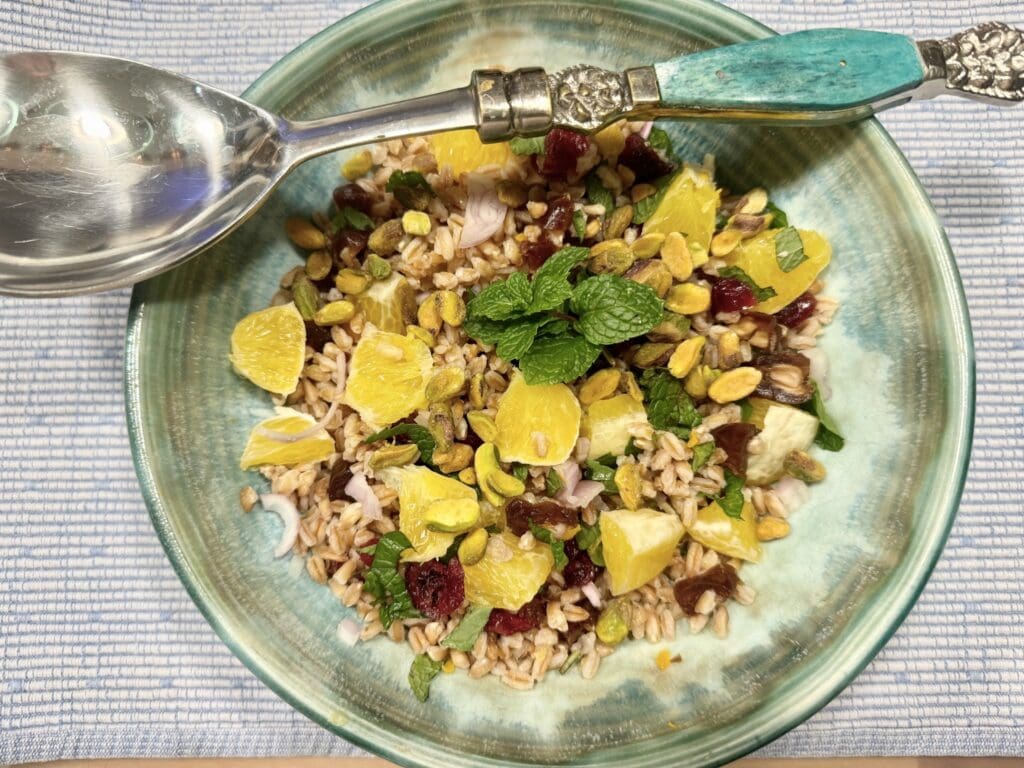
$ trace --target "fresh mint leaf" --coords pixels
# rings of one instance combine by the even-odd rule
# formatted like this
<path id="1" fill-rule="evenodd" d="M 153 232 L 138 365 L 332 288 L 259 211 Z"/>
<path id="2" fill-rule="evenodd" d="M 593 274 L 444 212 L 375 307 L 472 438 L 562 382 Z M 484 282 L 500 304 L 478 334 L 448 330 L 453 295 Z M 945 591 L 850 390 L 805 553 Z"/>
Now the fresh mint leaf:
<path id="1" fill-rule="evenodd" d="M 373 229 L 373 223 L 371 219 L 361 212 L 351 207 L 347 206 L 338 211 L 332 219 L 331 224 L 335 232 L 345 229 L 354 229 L 362 231 Z"/>
<path id="2" fill-rule="evenodd" d="M 419 449 L 421 457 L 425 463 L 432 464 L 433 452 L 436 447 L 436 440 L 426 428 L 416 424 L 401 423 L 371 435 L 363 440 L 364 445 L 374 443 L 400 436 L 408 437 Z"/>
<path id="3" fill-rule="evenodd" d="M 591 343 L 601 345 L 616 344 L 646 333 L 661 321 L 663 310 L 663 303 L 649 286 L 615 275 L 603 274 L 581 281 L 572 292 L 572 307 L 578 318 L 576 326 Z"/>
<path id="4" fill-rule="evenodd" d="M 581 522 L 581 527 L 575 537 L 575 541 L 579 549 L 586 551 L 597 543 L 600 539 L 600 531 L 598 525 L 588 525 L 584 522 Z"/>
<path id="5" fill-rule="evenodd" d="M 525 482 L 529 473 L 529 469 L 528 465 L 517 463 L 512 466 L 512 474 L 518 479 L 523 482 Z"/>
<path id="6" fill-rule="evenodd" d="M 564 247 L 548 258 L 535 274 L 532 283 L 532 299 L 528 311 L 532 313 L 547 311 L 559 308 L 572 295 L 573 289 L 569 281 L 569 276 L 573 269 L 589 257 L 589 249 L 582 247 Z"/>
<path id="7" fill-rule="evenodd" d="M 634 213 L 632 223 L 637 224 L 643 224 L 651 217 L 660 204 L 671 182 L 674 178 L 674 174 L 657 179 L 653 183 L 656 189 L 654 193 L 634 203 Z"/>
<path id="8" fill-rule="evenodd" d="M 387 192 L 395 192 L 395 190 L 400 188 L 421 189 L 434 195 L 434 191 L 423 175 L 416 171 L 406 171 L 396 170 L 389 177 L 385 188 Z"/>
<path id="9" fill-rule="evenodd" d="M 715 444 L 713 441 L 701 443 L 693 447 L 693 451 L 692 468 L 695 473 L 705 465 L 710 458 L 715 449 Z"/>
<path id="10" fill-rule="evenodd" d="M 635 445 L 635 438 L 631 436 L 627 442 L 627 444 L 624 450 L 624 455 L 629 456 L 638 456 L 643 451 Z"/>
<path id="11" fill-rule="evenodd" d="M 662 128 L 654 127 L 650 132 L 647 141 L 648 145 L 653 148 L 662 152 L 667 159 L 675 160 L 671 138 Z"/>
<path id="12" fill-rule="evenodd" d="M 839 429 L 834 420 L 826 409 L 818 386 L 815 381 L 812 399 L 800 407 L 804 410 L 814 415 L 820 421 L 814 443 L 825 450 L 835 452 L 839 451 L 845 446 L 845 440 L 839 433 Z"/>
<path id="13" fill-rule="evenodd" d="M 530 530 L 536 539 L 544 543 L 548 544 L 554 557 L 554 564 L 556 569 L 560 571 L 568 564 L 568 558 L 565 553 L 564 542 L 554 536 L 551 531 L 538 525 L 531 520 L 528 522 Z"/>
<path id="14" fill-rule="evenodd" d="M 398 569 L 399 558 L 402 552 L 412 546 L 409 539 L 399 531 L 393 531 L 382 536 L 375 546 L 373 561 L 371 566 L 364 576 L 364 588 L 374 597 L 379 610 L 380 619 L 386 629 L 397 619 L 419 617 L 419 613 L 413 605 L 402 576 Z"/>
<path id="15" fill-rule="evenodd" d="M 545 144 L 545 136 L 526 138 L 518 137 L 511 139 L 509 143 L 512 153 L 518 155 L 529 155 L 540 154 L 544 152 Z"/>
<path id="16" fill-rule="evenodd" d="M 440 673 L 443 663 L 433 660 L 425 654 L 418 654 L 413 661 L 408 676 L 408 682 L 416 698 L 421 702 L 426 702 L 429 695 L 429 690 L 432 680 Z"/>
<path id="17" fill-rule="evenodd" d="M 537 339 L 529 351 L 520 358 L 520 369 L 528 384 L 549 384 L 573 381 L 586 373 L 600 354 L 601 348 L 581 336 L 571 333 L 561 337 L 548 337 Z"/>
<path id="18" fill-rule="evenodd" d="M 744 503 L 744 499 L 742 491 L 744 486 L 744 478 L 724 469 L 725 485 L 721 494 L 715 499 L 727 516 L 737 519 L 742 519 L 742 511 Z"/>
<path id="19" fill-rule="evenodd" d="M 639 382 L 645 394 L 644 400 L 650 423 L 656 430 L 671 431 L 681 437 L 685 434 L 688 438 L 690 429 L 701 423 L 701 417 L 688 394 L 684 390 L 682 382 L 664 368 L 654 368 L 644 371 Z"/>
<path id="20" fill-rule="evenodd" d="M 595 172 L 591 172 L 585 179 L 586 195 L 591 204 L 603 205 L 606 215 L 610 214 L 615 206 L 613 194 L 605 188 Z"/>
<path id="21" fill-rule="evenodd" d="M 766 207 L 765 212 L 772 215 L 771 227 L 775 228 L 786 228 L 789 226 L 789 222 L 787 214 L 776 206 L 773 202 L 769 202 Z"/>
<path id="22" fill-rule="evenodd" d="M 788 273 L 794 270 L 801 264 L 809 259 L 804 252 L 803 243 L 798 231 L 790 226 L 777 233 L 775 237 L 776 259 L 778 266 L 783 272 Z"/>
<path id="23" fill-rule="evenodd" d="M 565 335 L 569 330 L 571 326 L 570 322 L 564 318 L 549 317 L 541 327 L 538 332 L 538 336 L 545 337 L 555 337 Z"/>
<path id="24" fill-rule="evenodd" d="M 480 342 L 486 344 L 496 345 L 500 340 L 502 335 L 508 326 L 508 322 L 489 319 L 485 317 L 472 315 L 468 313 L 462 327 L 466 334 Z"/>
<path id="25" fill-rule="evenodd" d="M 545 487 L 546 491 L 549 496 L 554 496 L 564 489 L 564 483 L 558 473 L 552 469 L 547 472 L 545 479 Z"/>
<path id="26" fill-rule="evenodd" d="M 573 230 L 578 240 L 583 241 L 585 234 L 587 219 L 586 214 L 581 210 L 577 210 L 573 216 L 572 222 Z"/>
<path id="27" fill-rule="evenodd" d="M 740 406 L 740 420 L 744 422 L 748 421 L 752 415 L 753 411 L 753 407 L 749 398 L 744 398 L 739 401 L 738 405 Z"/>
<path id="28" fill-rule="evenodd" d="M 728 278 L 732 278 L 744 283 L 750 287 L 759 303 L 767 300 L 776 296 L 776 291 L 770 287 L 761 288 L 742 268 L 735 266 L 728 266 L 719 269 L 718 272 L 719 277 Z"/>
<path id="29" fill-rule="evenodd" d="M 480 633 L 485 626 L 490 616 L 492 610 L 489 606 L 472 605 L 467 610 L 462 619 L 452 632 L 440 642 L 442 646 L 465 652 L 472 650 Z"/>
<path id="30" fill-rule="evenodd" d="M 506 279 L 494 282 L 470 300 L 467 306 L 467 312 L 469 317 L 482 317 L 493 320 L 506 320 L 527 312 L 533 299 L 533 292 L 525 273 L 515 272 Z"/>
<path id="31" fill-rule="evenodd" d="M 540 326 L 544 324 L 546 317 L 527 317 L 513 321 L 507 321 L 504 329 L 498 339 L 496 351 L 499 357 L 507 361 L 518 360 L 528 351 L 533 344 Z"/>
<path id="32" fill-rule="evenodd" d="M 605 492 L 612 494 L 617 493 L 618 489 L 614 479 L 615 471 L 614 467 L 609 467 L 596 460 L 588 460 L 585 465 L 584 472 L 586 479 L 592 480 L 601 483 L 605 488 Z"/>

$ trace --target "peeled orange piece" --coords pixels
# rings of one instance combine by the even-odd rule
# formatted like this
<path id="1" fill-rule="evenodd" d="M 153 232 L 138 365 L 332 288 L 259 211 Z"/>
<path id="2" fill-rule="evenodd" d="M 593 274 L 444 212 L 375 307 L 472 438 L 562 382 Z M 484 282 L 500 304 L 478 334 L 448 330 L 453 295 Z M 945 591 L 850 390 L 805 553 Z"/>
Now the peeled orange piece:
<path id="1" fill-rule="evenodd" d="M 460 174 L 472 172 L 484 165 L 504 165 L 513 156 L 507 142 L 484 144 L 480 139 L 477 130 L 468 129 L 435 134 L 429 137 L 439 169 L 449 165 L 456 179 Z"/>
<path id="2" fill-rule="evenodd" d="M 415 292 L 406 279 L 397 273 L 393 273 L 388 279 L 381 281 L 374 281 L 369 288 L 356 298 L 356 306 L 363 314 L 366 321 L 380 330 L 403 335 L 408 324 L 415 322 L 417 305 Z"/>
<path id="3" fill-rule="evenodd" d="M 344 403 L 357 410 L 364 421 L 374 427 L 384 427 L 402 419 L 426 405 L 425 389 L 432 370 L 432 358 L 429 348 L 417 338 L 377 330 L 373 325 L 367 325 L 351 357 Z"/>
<path id="4" fill-rule="evenodd" d="M 688 530 L 689 536 L 707 548 L 729 556 L 752 562 L 760 561 L 762 550 L 756 534 L 756 513 L 751 503 L 747 501 L 743 506 L 740 519 L 734 518 L 727 515 L 716 501 L 698 512 L 697 518 Z"/>
<path id="5" fill-rule="evenodd" d="M 238 322 L 231 335 L 231 350 L 229 358 L 236 372 L 266 391 L 284 396 L 295 390 L 304 365 L 306 333 L 304 320 L 293 302 L 251 313 Z"/>
<path id="6" fill-rule="evenodd" d="M 555 562 L 550 547 L 540 542 L 530 550 L 519 549 L 519 538 L 506 531 L 491 536 L 483 558 L 474 565 L 464 565 L 464 577 L 465 595 L 469 603 L 512 611 L 517 611 L 534 597 L 546 581 Z"/>
<path id="7" fill-rule="evenodd" d="M 542 385 L 529 385 L 518 371 L 513 374 L 511 383 L 499 401 L 495 421 L 497 428 L 496 446 L 502 462 L 518 462 L 535 466 L 554 466 L 563 462 L 570 456 L 579 435 L 581 419 L 581 406 L 570 388 L 564 384 Z"/>
<path id="8" fill-rule="evenodd" d="M 591 404 L 587 409 L 583 422 L 582 434 L 589 439 L 588 459 L 597 459 L 607 455 L 618 456 L 623 455 L 631 437 L 630 430 L 638 424 L 645 424 L 649 421 L 643 404 L 628 394 L 620 394 Z"/>
<path id="9" fill-rule="evenodd" d="M 404 552 L 401 558 L 406 561 L 423 562 L 440 557 L 449 549 L 457 534 L 430 530 L 428 510 L 437 502 L 467 500 L 476 502 L 476 491 L 457 480 L 442 475 L 422 466 L 414 465 L 381 469 L 376 474 L 388 487 L 399 492 L 399 530 L 407 536 L 413 548 Z"/>
<path id="10" fill-rule="evenodd" d="M 742 268 L 757 285 L 763 288 L 769 287 L 775 290 L 777 295 L 760 303 L 755 307 L 756 311 L 771 314 L 783 308 L 806 291 L 825 267 L 829 264 L 831 257 L 831 248 L 827 240 L 816 231 L 798 230 L 807 260 L 789 272 L 785 272 L 779 267 L 776 257 L 776 247 L 775 238 L 780 229 L 772 229 L 742 242 L 725 259 L 726 263 Z"/>
<path id="11" fill-rule="evenodd" d="M 610 587 L 613 595 L 620 595 L 643 586 L 663 571 L 671 561 L 684 531 L 683 525 L 677 516 L 649 509 L 604 511 L 599 518 L 603 554 L 610 579 Z"/>
<path id="12" fill-rule="evenodd" d="M 290 408 L 279 407 L 275 409 L 275 415 L 259 423 L 250 434 L 240 462 L 241 469 L 247 469 L 262 465 L 282 465 L 289 466 L 326 460 L 335 450 L 335 440 L 322 428 L 312 435 L 293 442 L 281 441 L 265 434 L 263 430 L 289 435 L 296 435 L 307 430 L 316 423 L 312 416 L 307 415 Z"/>
<path id="13" fill-rule="evenodd" d="M 720 199 L 720 194 L 710 173 L 704 169 L 687 165 L 672 180 L 657 208 L 644 225 L 643 234 L 659 233 L 667 235 L 673 232 L 681 232 L 686 240 L 694 266 L 699 266 L 707 262 L 710 243 L 715 230 L 716 217 Z"/>

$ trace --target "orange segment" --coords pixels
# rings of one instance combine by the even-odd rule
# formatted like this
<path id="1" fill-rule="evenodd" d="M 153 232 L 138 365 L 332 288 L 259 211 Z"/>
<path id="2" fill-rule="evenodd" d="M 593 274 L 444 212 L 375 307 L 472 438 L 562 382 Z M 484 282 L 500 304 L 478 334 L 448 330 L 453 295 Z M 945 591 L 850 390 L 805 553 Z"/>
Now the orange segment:
<path id="1" fill-rule="evenodd" d="M 519 462 L 535 466 L 554 466 L 565 461 L 572 452 L 579 434 L 581 418 L 581 407 L 571 389 L 564 384 L 544 385 L 528 385 L 521 373 L 515 372 L 509 386 L 499 402 L 495 420 L 497 428 L 496 445 L 502 462 Z"/>
<path id="2" fill-rule="evenodd" d="M 762 553 L 761 546 L 756 535 L 756 514 L 751 503 L 747 502 L 743 506 L 740 519 L 728 516 L 716 501 L 699 511 L 696 520 L 688 530 L 689 536 L 705 547 L 726 555 L 753 562 L 759 561 Z"/>
<path id="3" fill-rule="evenodd" d="M 788 273 L 780 268 L 776 259 L 775 237 L 780 230 L 773 228 L 743 242 L 724 259 L 728 264 L 738 266 L 746 272 L 758 286 L 774 288 L 777 295 L 757 305 L 755 309 L 760 312 L 771 314 L 783 308 L 806 291 L 825 267 L 829 264 L 831 257 L 831 248 L 827 240 L 816 231 L 798 230 L 807 260 Z"/>
<path id="4" fill-rule="evenodd" d="M 620 595 L 642 586 L 657 576 L 671 561 L 684 531 L 683 525 L 675 515 L 648 509 L 631 510 L 622 509 L 607 511 L 601 514 L 599 521 L 604 558 L 610 579 L 612 595 Z"/>
<path id="5" fill-rule="evenodd" d="M 485 605 L 510 611 L 517 611 L 534 597 L 546 581 L 554 564 L 554 559 L 549 546 L 539 543 L 528 551 L 519 549 L 519 538 L 508 532 L 491 535 L 483 558 L 477 564 L 464 566 L 465 597 L 473 605 Z"/>
<path id="6" fill-rule="evenodd" d="M 673 232 L 681 232 L 685 237 L 694 266 L 699 266 L 708 261 L 708 250 L 714 231 L 720 195 L 710 174 L 704 169 L 687 165 L 674 178 L 657 208 L 645 224 L 643 234 L 658 233 L 667 235 Z"/>
<path id="7" fill-rule="evenodd" d="M 231 335 L 231 349 L 229 358 L 236 372 L 266 391 L 284 396 L 295 390 L 304 364 L 306 332 L 303 319 L 293 302 L 251 313 L 238 322 Z"/>
<path id="8" fill-rule="evenodd" d="M 467 129 L 431 135 L 430 140 L 439 168 L 449 166 L 457 179 L 462 173 L 472 172 L 484 165 L 504 165 L 513 156 L 507 142 L 484 144 L 480 139 L 476 130 Z"/>
<path id="9" fill-rule="evenodd" d="M 432 358 L 429 348 L 417 338 L 380 331 L 369 324 L 352 354 L 344 402 L 358 412 L 365 422 L 376 428 L 389 425 L 426 406 L 426 388 L 432 368 Z"/>
<path id="10" fill-rule="evenodd" d="M 240 462 L 241 469 L 247 469 L 262 465 L 282 465 L 289 466 L 326 460 L 335 450 L 335 441 L 323 428 L 310 436 L 293 442 L 286 442 L 274 439 L 264 434 L 263 430 L 281 433 L 285 435 L 296 435 L 308 429 L 316 423 L 313 417 L 288 408 L 280 407 L 275 409 L 275 415 L 259 423 L 250 434 Z"/>

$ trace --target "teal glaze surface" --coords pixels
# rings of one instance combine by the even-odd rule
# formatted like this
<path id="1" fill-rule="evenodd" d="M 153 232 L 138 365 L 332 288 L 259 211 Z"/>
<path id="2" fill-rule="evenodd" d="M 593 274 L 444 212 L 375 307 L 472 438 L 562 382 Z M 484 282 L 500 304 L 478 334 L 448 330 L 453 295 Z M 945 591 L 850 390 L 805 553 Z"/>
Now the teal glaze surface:
<path id="1" fill-rule="evenodd" d="M 795 113 L 819 111 L 843 111 L 865 106 L 914 89 L 921 84 L 925 70 L 914 41 L 901 35 L 859 30 L 822 29 L 801 32 L 679 57 L 655 65 L 664 106 L 683 107 L 699 104 L 701 109 L 711 111 L 772 112 Z"/>
<path id="2" fill-rule="evenodd" d="M 231 328 L 247 313 L 267 306 L 282 273 L 303 262 L 282 231 L 287 216 L 328 209 L 343 157 L 327 156 L 305 165 L 282 186 L 259 215 L 210 252 L 134 290 L 124 362 L 129 429 L 141 487 L 165 551 L 197 605 L 232 651 L 279 695 L 324 727 L 401 765 L 458 768 L 534 765 L 605 765 L 620 768 L 680 768 L 720 764 L 755 749 L 804 720 L 845 687 L 882 646 L 913 604 L 946 540 L 962 488 L 973 418 L 973 356 L 966 309 L 951 254 L 934 212 L 906 162 L 876 121 L 848 127 L 800 129 L 694 122 L 662 123 L 687 161 L 715 154 L 721 183 L 736 191 L 763 184 L 796 225 L 820 230 L 832 241 L 835 255 L 823 277 L 843 305 L 822 344 L 831 361 L 832 411 L 848 441 L 844 452 L 823 456 L 830 475 L 792 517 L 793 534 L 767 547 L 762 564 L 743 567 L 742 578 L 759 592 L 755 605 L 730 609 L 730 639 L 690 634 L 682 622 L 673 641 L 624 643 L 591 681 L 555 673 L 531 692 L 513 692 L 492 677 L 477 682 L 460 673 L 438 676 L 425 705 L 413 699 L 406 681 L 410 648 L 379 639 L 348 649 L 335 636 L 338 621 L 352 613 L 305 575 L 302 562 L 272 559 L 281 524 L 271 513 L 239 511 L 238 488 L 260 480 L 237 465 L 251 425 L 272 411 L 268 396 L 234 374 L 227 360 Z M 288 117 L 305 119 L 464 85 L 472 68 L 543 65 L 553 70 L 580 62 L 618 69 L 771 34 L 755 22 L 709 0 L 623 0 L 605 5 L 573 0 L 462 1 L 386 0 L 345 19 L 277 63 L 245 96 Z M 661 647 L 682 655 L 684 662 L 659 673 L 653 661 Z"/>

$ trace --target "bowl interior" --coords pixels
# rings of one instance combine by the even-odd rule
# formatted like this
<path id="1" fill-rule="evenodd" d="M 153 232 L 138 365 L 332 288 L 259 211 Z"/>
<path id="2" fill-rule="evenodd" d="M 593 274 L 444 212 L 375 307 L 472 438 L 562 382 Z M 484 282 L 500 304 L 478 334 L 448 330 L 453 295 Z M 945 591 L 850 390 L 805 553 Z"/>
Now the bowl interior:
<path id="1" fill-rule="evenodd" d="M 742 126 L 666 124 L 681 156 L 695 161 L 713 153 L 722 183 L 737 189 L 765 185 L 793 223 L 824 232 L 836 250 L 826 281 L 843 306 L 822 344 L 831 361 L 832 411 L 848 440 L 844 452 L 826 457 L 829 475 L 795 516 L 792 536 L 767 548 L 764 562 L 743 572 L 759 594 L 754 606 L 734 609 L 728 641 L 680 628 L 676 640 L 660 644 L 628 643 L 604 663 L 595 681 L 555 674 L 532 692 L 512 692 L 493 678 L 476 682 L 460 673 L 435 680 L 428 705 L 414 702 L 405 680 L 411 657 L 408 647 L 380 640 L 347 649 L 335 636 L 335 626 L 349 612 L 305 575 L 300 562 L 275 561 L 271 554 L 280 524 L 269 514 L 241 515 L 236 492 L 255 478 L 237 465 L 250 426 L 271 411 L 268 397 L 232 373 L 227 357 L 231 329 L 240 317 L 267 304 L 280 275 L 301 260 L 282 234 L 285 217 L 325 207 L 338 180 L 339 156 L 326 156 L 299 169 L 255 218 L 209 253 L 136 289 L 129 323 L 126 382 L 131 432 L 140 479 L 158 531 L 189 592 L 227 643 L 268 685 L 315 720 L 362 745 L 408 765 L 472 765 L 571 762 L 628 766 L 720 763 L 759 746 L 816 711 L 868 662 L 912 604 L 946 538 L 962 485 L 973 409 L 972 352 L 961 290 L 941 228 L 913 174 L 874 121 L 847 128 L 784 130 Z M 765 35 L 764 27 L 709 1 L 634 0 L 601 7 L 582 2 L 519 0 L 498 4 L 388 0 L 348 18 L 287 57 L 250 89 L 250 98 L 291 118 L 310 118 L 462 85 L 474 67 L 543 65 L 550 70 L 581 61 L 616 69 L 647 63 L 695 49 Z M 682 655 L 684 662 L 660 673 L 652 662 L 662 646 Z"/>

